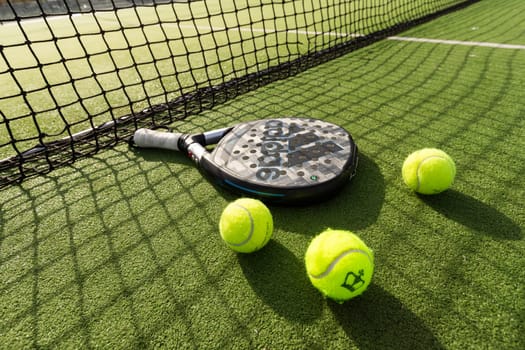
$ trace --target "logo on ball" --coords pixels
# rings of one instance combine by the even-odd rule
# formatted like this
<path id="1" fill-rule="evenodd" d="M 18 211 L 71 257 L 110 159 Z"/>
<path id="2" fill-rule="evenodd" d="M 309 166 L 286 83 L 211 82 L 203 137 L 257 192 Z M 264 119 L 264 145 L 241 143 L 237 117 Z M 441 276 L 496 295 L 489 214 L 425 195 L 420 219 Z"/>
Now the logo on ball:
<path id="1" fill-rule="evenodd" d="M 362 287 L 365 283 L 365 282 L 362 277 L 364 274 L 364 270 L 362 269 L 360 270 L 359 270 L 357 275 L 353 272 L 351 271 L 347 273 L 344 283 L 341 286 L 347 289 L 352 292 L 354 292 Z"/>

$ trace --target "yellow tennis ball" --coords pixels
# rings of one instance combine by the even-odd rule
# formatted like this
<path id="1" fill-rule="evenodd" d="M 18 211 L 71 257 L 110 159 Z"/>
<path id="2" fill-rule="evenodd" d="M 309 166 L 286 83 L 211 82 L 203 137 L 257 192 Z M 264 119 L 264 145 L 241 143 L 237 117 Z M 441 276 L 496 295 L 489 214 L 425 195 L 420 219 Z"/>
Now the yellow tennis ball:
<path id="1" fill-rule="evenodd" d="M 305 263 L 308 276 L 312 284 L 324 295 L 340 303 L 359 295 L 366 290 L 371 281 L 374 269 L 374 256 L 372 250 L 356 235 L 349 231 L 327 229 L 312 240 L 305 254 Z"/>
<path id="2" fill-rule="evenodd" d="M 433 148 L 424 148 L 410 154 L 404 161 L 402 169 L 402 176 L 405 183 L 409 188 L 416 192 L 423 194 L 438 194 L 448 189 L 453 183 L 456 172 L 456 167 L 454 161 L 448 154 L 441 150 Z"/>
<path id="3" fill-rule="evenodd" d="M 229 204 L 223 211 L 220 219 L 219 226 L 220 235 L 224 241 L 232 250 L 243 253 L 250 253 L 259 250 L 267 244 L 273 233 L 273 219 L 270 210 L 259 200 L 248 198 L 241 198 Z"/>

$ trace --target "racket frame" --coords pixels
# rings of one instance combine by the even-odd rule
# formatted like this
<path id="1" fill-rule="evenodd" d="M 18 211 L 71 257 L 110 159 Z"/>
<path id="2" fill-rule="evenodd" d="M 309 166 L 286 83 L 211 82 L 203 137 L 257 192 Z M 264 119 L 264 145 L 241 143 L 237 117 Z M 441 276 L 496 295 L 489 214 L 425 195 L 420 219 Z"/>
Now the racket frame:
<path id="1" fill-rule="evenodd" d="M 279 204 L 308 204 L 331 196 L 353 177 L 355 176 L 358 162 L 358 149 L 350 134 L 350 156 L 340 173 L 330 180 L 308 186 L 272 186 L 240 179 L 227 169 L 219 167 L 211 160 L 212 156 L 206 147 L 216 144 L 226 136 L 234 127 L 227 127 L 196 134 L 174 133 L 165 136 L 171 139 L 170 146 L 162 148 L 181 151 L 194 161 L 201 172 L 210 182 L 237 194 L 258 198 L 264 201 Z M 135 139 L 140 129 L 147 133 L 159 133 L 158 132 L 140 128 L 135 134 Z M 160 147 L 143 144 L 139 147 Z"/>

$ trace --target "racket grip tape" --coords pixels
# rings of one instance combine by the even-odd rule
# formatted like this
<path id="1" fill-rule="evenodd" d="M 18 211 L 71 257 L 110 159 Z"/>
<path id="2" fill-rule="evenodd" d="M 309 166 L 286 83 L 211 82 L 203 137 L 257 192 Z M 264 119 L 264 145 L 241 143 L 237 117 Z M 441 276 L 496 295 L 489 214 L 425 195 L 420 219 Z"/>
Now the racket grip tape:
<path id="1" fill-rule="evenodd" d="M 133 141 L 136 146 L 144 148 L 156 148 L 179 151 L 179 140 L 185 134 L 178 133 L 164 132 L 156 131 L 148 129 L 141 128 L 136 130 L 133 136 Z"/>

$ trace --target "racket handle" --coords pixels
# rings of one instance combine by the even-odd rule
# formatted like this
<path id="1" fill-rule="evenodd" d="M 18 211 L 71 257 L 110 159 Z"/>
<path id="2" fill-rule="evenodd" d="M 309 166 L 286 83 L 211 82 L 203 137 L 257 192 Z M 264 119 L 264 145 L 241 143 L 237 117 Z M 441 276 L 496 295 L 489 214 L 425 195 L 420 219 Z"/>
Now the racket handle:
<path id="1" fill-rule="evenodd" d="M 177 133 L 163 132 L 146 129 L 142 128 L 136 130 L 133 137 L 133 141 L 136 146 L 146 148 L 156 148 L 179 151 L 179 139 L 185 134 Z"/>

